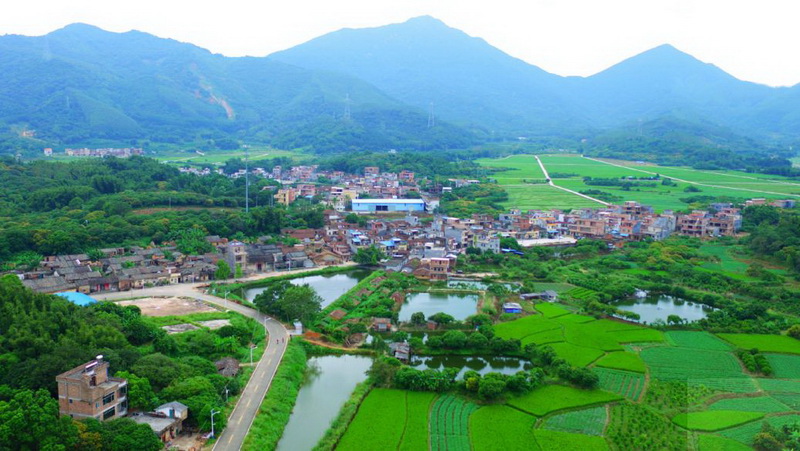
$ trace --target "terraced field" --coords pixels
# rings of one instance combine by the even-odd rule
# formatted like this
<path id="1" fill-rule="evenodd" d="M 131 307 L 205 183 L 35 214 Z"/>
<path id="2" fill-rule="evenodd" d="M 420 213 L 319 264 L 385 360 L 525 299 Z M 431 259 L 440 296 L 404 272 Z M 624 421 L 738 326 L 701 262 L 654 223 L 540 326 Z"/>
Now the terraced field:
<path id="1" fill-rule="evenodd" d="M 724 339 L 739 348 L 748 350 L 755 348 L 762 352 L 796 354 L 800 354 L 800 341 L 784 335 L 737 334 L 718 334 L 720 338 Z"/>

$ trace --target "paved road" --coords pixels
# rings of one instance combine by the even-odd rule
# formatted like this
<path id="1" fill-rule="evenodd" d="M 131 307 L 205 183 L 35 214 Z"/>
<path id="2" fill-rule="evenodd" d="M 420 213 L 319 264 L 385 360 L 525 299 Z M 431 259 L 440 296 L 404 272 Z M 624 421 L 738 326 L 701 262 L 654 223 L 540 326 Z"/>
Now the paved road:
<path id="1" fill-rule="evenodd" d="M 180 284 L 129 291 L 92 295 L 100 300 L 116 300 L 134 297 L 167 296 L 193 297 L 245 315 L 263 323 L 268 334 L 266 349 L 249 380 L 228 420 L 227 425 L 213 447 L 213 451 L 240 450 L 247 434 L 256 416 L 285 351 L 289 337 L 288 333 L 281 323 L 253 309 L 200 292 L 199 284 Z"/>
<path id="2" fill-rule="evenodd" d="M 553 187 L 570 193 L 587 199 L 608 206 L 612 204 L 606 202 L 589 196 L 578 192 L 555 184 L 550 177 L 543 163 L 538 156 L 534 156 L 538 163 L 544 175 L 547 180 L 549 185 Z"/>

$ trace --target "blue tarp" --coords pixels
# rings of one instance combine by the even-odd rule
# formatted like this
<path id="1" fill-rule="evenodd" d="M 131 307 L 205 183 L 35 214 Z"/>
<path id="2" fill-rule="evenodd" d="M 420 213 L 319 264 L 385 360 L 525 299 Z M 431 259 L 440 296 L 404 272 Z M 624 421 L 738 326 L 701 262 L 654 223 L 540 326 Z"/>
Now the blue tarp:
<path id="1" fill-rule="evenodd" d="M 63 292 L 54 294 L 65 298 L 71 302 L 77 305 L 81 306 L 85 306 L 97 303 L 97 300 L 85 294 L 78 292 Z"/>

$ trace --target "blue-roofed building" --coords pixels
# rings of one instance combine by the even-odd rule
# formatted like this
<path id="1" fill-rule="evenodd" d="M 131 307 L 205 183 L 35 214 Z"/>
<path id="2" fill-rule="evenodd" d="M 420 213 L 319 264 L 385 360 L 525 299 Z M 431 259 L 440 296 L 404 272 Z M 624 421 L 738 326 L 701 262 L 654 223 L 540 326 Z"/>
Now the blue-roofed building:
<path id="1" fill-rule="evenodd" d="M 97 303 L 97 300 L 85 294 L 78 292 L 61 292 L 59 293 L 55 293 L 55 295 L 65 298 L 74 304 L 81 306 L 86 306 Z"/>
<path id="2" fill-rule="evenodd" d="M 352 202 L 352 211 L 359 213 L 392 212 L 422 212 L 426 211 L 426 205 L 424 200 L 420 199 L 354 199 Z"/>

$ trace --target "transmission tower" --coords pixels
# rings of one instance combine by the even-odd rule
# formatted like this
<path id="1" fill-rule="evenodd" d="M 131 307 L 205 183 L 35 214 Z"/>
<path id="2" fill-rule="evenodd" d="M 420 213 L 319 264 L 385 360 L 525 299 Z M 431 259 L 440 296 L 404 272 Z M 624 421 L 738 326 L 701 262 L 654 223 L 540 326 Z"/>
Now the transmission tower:
<path id="1" fill-rule="evenodd" d="M 430 101 L 429 108 L 429 113 L 428 117 L 427 128 L 431 128 L 435 126 L 434 104 L 435 103 L 431 102 Z"/>
<path id="2" fill-rule="evenodd" d="M 351 118 L 350 102 L 351 102 L 349 95 L 350 94 L 347 94 L 345 100 L 345 105 L 343 119 L 348 122 Z"/>

